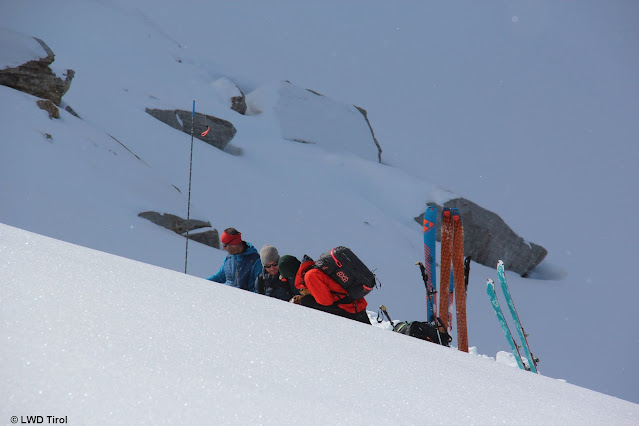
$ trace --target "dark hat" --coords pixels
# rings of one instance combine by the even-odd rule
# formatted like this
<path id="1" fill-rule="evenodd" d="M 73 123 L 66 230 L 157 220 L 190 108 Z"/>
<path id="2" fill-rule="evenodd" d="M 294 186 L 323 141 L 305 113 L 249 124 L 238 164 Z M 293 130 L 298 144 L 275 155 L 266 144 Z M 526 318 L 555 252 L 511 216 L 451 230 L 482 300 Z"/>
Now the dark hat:
<path id="1" fill-rule="evenodd" d="M 296 257 L 289 255 L 285 255 L 280 257 L 278 264 L 280 273 L 280 275 L 286 278 L 295 278 L 296 275 L 301 263 Z"/>

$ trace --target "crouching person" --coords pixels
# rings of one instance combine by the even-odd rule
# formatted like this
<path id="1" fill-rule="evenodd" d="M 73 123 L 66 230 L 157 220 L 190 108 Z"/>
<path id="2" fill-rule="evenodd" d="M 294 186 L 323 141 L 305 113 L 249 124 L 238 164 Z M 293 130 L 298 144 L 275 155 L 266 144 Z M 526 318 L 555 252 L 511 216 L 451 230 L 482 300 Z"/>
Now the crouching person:
<path id="1" fill-rule="evenodd" d="M 262 269 L 262 265 L 259 254 L 253 245 L 242 240 L 242 234 L 234 228 L 226 228 L 220 239 L 224 250 L 228 253 L 217 273 L 205 279 L 221 283 L 256 293 L 255 285 L 256 279 Z"/>
<path id="2" fill-rule="evenodd" d="M 371 325 L 366 311 L 367 303 L 364 298 L 353 300 L 349 297 L 347 291 L 330 277 L 319 269 L 314 268 L 315 262 L 311 260 L 306 260 L 300 264 L 298 260 L 294 258 L 297 262 L 282 262 L 282 259 L 293 256 L 283 256 L 279 263 L 280 274 L 286 277 L 295 275 L 295 287 L 300 290 L 300 295 L 293 298 L 291 302 Z"/>
<path id="3" fill-rule="evenodd" d="M 273 245 L 265 244 L 260 251 L 260 257 L 263 268 L 263 272 L 258 275 L 255 285 L 258 293 L 281 300 L 288 301 L 295 296 L 299 295 L 299 291 L 294 287 L 294 279 L 295 275 L 292 275 L 293 279 L 288 279 L 280 273 L 278 264 L 280 257 L 276 248 Z"/>

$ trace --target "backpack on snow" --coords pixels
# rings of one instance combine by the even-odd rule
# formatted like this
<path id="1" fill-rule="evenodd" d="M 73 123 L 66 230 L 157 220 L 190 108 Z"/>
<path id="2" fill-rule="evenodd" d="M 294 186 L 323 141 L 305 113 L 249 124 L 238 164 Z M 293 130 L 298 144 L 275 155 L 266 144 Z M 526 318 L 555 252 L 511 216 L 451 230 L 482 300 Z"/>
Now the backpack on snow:
<path id="1" fill-rule="evenodd" d="M 376 284 L 375 276 L 363 262 L 348 248 L 342 246 L 338 246 L 320 256 L 315 262 L 315 266 L 330 277 L 347 291 L 349 296 L 353 301 L 364 297 L 373 290 Z"/>
<path id="2" fill-rule="evenodd" d="M 400 322 L 394 323 L 390 317 L 385 306 L 381 305 L 378 312 L 377 322 L 381 323 L 383 319 L 380 314 L 384 314 L 393 327 L 393 331 L 402 334 L 445 346 L 449 346 L 452 338 L 444 326 L 440 318 L 436 317 L 435 324 L 417 321 L 409 322 Z"/>
<path id="3" fill-rule="evenodd" d="M 412 322 L 400 322 L 394 325 L 393 331 L 423 340 L 438 344 L 448 347 L 452 339 L 450 335 L 441 324 L 436 326 L 427 322 L 414 321 Z"/>

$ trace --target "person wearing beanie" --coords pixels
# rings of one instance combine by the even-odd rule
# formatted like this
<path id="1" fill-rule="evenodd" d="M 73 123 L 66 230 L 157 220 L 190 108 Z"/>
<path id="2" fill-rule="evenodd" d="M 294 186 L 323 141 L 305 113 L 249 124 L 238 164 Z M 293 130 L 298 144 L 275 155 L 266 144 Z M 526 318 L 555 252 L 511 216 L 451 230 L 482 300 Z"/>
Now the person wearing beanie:
<path id="1" fill-rule="evenodd" d="M 260 257 L 263 268 L 262 273 L 258 275 L 255 285 L 257 292 L 264 295 L 282 300 L 289 301 L 294 296 L 299 294 L 298 290 L 294 287 L 294 274 L 292 280 L 287 279 L 281 275 L 279 264 L 280 258 L 277 250 L 273 245 L 265 244 L 260 251 Z M 282 258 L 288 257 L 284 255 Z"/>
<path id="2" fill-rule="evenodd" d="M 242 234 L 234 228 L 228 228 L 223 231 L 220 240 L 222 244 L 222 248 L 228 253 L 217 273 L 207 278 L 207 280 L 222 283 L 245 290 L 256 292 L 255 284 L 257 277 L 262 270 L 262 264 L 260 260 L 260 256 L 253 245 L 242 240 Z"/>
<path id="3" fill-rule="evenodd" d="M 279 261 L 279 270 L 280 275 L 287 279 L 291 280 L 294 283 L 296 275 L 301 263 L 296 257 L 290 255 L 286 255 L 281 257 Z"/>
<path id="4" fill-rule="evenodd" d="M 276 267 L 279 260 L 279 254 L 277 248 L 269 244 L 265 244 L 260 251 L 260 258 L 263 266 L 271 264 L 275 264 Z"/>
<path id="5" fill-rule="evenodd" d="M 296 270 L 295 287 L 300 290 L 300 295 L 293 298 L 291 302 L 322 311 L 371 325 L 368 315 L 366 311 L 367 304 L 366 300 L 362 298 L 355 300 L 350 299 L 346 290 L 325 273 L 319 269 L 314 267 L 316 263 L 305 255 L 304 260 L 301 264 L 294 268 Z M 282 264 L 280 259 L 280 272 L 282 273 Z"/>

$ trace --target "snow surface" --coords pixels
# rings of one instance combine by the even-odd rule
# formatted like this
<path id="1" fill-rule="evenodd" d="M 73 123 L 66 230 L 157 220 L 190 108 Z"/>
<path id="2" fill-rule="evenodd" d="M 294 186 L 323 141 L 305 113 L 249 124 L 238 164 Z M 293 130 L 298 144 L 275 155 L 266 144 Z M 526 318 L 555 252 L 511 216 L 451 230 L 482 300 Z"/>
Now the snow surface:
<path id="1" fill-rule="evenodd" d="M 0 297 L 2 309 L 0 360 L 3 364 L 0 418 L 44 414 L 67 418 L 68 424 L 421 424 L 436 422 L 474 424 L 638 424 L 639 405 L 556 380 L 511 368 L 486 359 L 295 305 L 206 281 L 188 275 L 74 245 L 0 224 L 0 255 L 2 262 Z"/>
<path id="2" fill-rule="evenodd" d="M 0 28 L 0 39 L 2 42 L 2 48 L 0 51 L 0 70 L 19 66 L 30 61 L 39 59 L 47 56 L 47 53 L 37 40 L 30 36 L 13 31 L 6 28 Z"/>
<path id="3" fill-rule="evenodd" d="M 148 116 L 144 108 L 190 108 L 195 98 L 198 111 L 231 121 L 239 131 L 226 153 L 195 140 L 191 218 L 209 220 L 219 230 L 234 225 L 258 248 L 269 242 L 288 254 L 317 256 L 335 245 L 349 245 L 374 269 L 383 286 L 368 297 L 371 310 L 384 303 L 394 319 L 424 319 L 424 288 L 414 263 L 423 259 L 421 227 L 413 221 L 429 201 L 442 202 L 458 194 L 496 212 L 521 236 L 550 250 L 547 258 L 527 280 L 507 272 L 510 287 L 542 374 L 639 403 L 639 366 L 635 360 L 639 347 L 633 248 L 639 226 L 626 215 L 638 209 L 639 65 L 635 2 L 419 2 L 399 5 L 381 1 L 268 2 L 162 2 L 146 0 L 65 1 L 61 2 L 4 0 L 0 9 L 1 68 L 18 54 L 27 59 L 37 56 L 31 36 L 43 39 L 57 55 L 52 67 L 61 76 L 67 67 L 77 72 L 65 100 L 83 120 L 62 111 L 60 120 L 50 120 L 30 96 L 0 85 L 0 223 L 176 271 L 184 271 L 184 239 L 136 216 L 146 209 L 186 216 L 190 138 Z M 384 153 L 382 165 L 330 145 L 323 128 L 316 128 L 326 143 L 302 144 L 285 140 L 278 110 L 282 80 L 321 93 L 347 113 L 352 104 L 365 108 Z M 496 278 L 495 269 L 472 263 L 468 299 L 469 341 L 478 353 L 504 360 L 507 346 L 485 294 L 485 278 Z M 188 274 L 204 278 L 218 269 L 225 253 L 194 243 L 189 245 Z M 242 117 L 228 108 L 232 81 L 246 94 L 250 113 Z M 61 370 L 47 375 L 50 384 L 72 380 Z M 353 128 L 334 126 L 334 134 L 353 134 Z M 245 321 L 232 310 L 225 321 Z M 10 318 L 2 303 L 2 324 Z M 38 321 L 23 326 L 39 330 Z M 313 128 L 300 122 L 295 129 Z"/>

